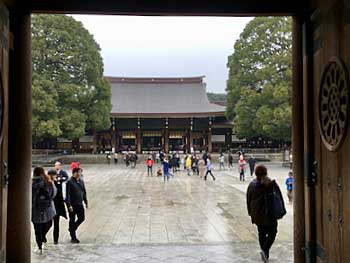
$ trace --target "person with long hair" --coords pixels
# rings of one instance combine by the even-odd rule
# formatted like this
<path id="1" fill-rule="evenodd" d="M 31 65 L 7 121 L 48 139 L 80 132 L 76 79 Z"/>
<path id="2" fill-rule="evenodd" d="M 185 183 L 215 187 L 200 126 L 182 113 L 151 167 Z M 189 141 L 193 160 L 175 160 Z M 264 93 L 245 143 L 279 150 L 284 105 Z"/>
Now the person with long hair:
<path id="1" fill-rule="evenodd" d="M 32 222 L 34 226 L 36 242 L 38 247 L 34 252 L 41 254 L 43 253 L 43 243 L 46 243 L 46 235 L 52 224 L 52 220 L 56 214 L 56 212 L 53 200 L 57 192 L 57 190 L 54 184 L 49 175 L 47 175 L 43 167 L 35 167 L 33 172 L 32 187 Z"/>

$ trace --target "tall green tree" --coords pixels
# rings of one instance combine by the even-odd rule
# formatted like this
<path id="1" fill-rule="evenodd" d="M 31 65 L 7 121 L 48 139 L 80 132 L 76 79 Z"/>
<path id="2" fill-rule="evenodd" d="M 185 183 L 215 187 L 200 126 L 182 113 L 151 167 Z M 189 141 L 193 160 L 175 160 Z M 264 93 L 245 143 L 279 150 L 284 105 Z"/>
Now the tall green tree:
<path id="1" fill-rule="evenodd" d="M 32 49 L 33 71 L 33 132 L 34 138 L 53 137 L 61 136 L 70 139 L 77 139 L 88 130 L 98 131 L 110 128 L 111 93 L 109 82 L 103 77 L 103 62 L 100 53 L 100 48 L 90 33 L 83 27 L 82 23 L 69 16 L 63 15 L 32 15 Z"/>
<path id="2" fill-rule="evenodd" d="M 227 107 L 226 114 L 228 118 L 234 121 L 235 125 L 235 130 L 239 138 L 249 138 L 257 136 L 264 136 L 275 139 L 281 139 L 287 141 L 291 141 L 291 94 L 292 60 L 291 53 L 292 47 L 291 22 L 291 18 L 285 17 L 258 17 L 249 22 L 234 45 L 234 53 L 228 57 L 227 67 L 229 68 L 229 75 L 227 83 Z"/>

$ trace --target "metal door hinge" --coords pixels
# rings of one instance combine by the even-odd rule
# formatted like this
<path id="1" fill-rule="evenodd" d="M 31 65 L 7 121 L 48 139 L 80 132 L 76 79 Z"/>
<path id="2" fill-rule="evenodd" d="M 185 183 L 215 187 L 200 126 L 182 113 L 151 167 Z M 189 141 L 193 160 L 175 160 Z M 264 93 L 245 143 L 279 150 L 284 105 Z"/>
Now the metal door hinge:
<path id="1" fill-rule="evenodd" d="M 316 185 L 318 177 L 317 168 L 318 170 L 318 163 L 311 154 L 305 153 L 304 156 L 304 173 L 306 177 L 307 183 L 308 186 L 311 187 Z"/>

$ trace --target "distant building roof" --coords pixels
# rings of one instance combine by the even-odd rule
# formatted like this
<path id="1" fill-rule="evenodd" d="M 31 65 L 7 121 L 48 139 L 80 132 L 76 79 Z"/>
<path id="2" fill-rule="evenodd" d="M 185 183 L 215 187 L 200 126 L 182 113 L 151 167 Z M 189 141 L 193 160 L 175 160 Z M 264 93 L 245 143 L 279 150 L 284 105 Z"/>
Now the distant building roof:
<path id="1" fill-rule="evenodd" d="M 111 114 L 115 116 L 169 116 L 216 116 L 223 115 L 225 111 L 225 107 L 211 103 L 209 101 L 206 94 L 206 87 L 203 81 L 204 75 L 197 77 L 171 78 L 138 78 L 116 77 L 107 77 L 111 84 L 112 96 L 112 109 Z"/>

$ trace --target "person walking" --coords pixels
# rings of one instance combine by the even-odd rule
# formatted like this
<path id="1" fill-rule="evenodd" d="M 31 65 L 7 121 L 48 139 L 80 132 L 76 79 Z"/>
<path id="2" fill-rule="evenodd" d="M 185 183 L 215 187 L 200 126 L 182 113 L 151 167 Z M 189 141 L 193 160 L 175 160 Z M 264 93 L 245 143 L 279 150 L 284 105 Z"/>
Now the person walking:
<path id="1" fill-rule="evenodd" d="M 124 158 L 126 167 L 129 167 L 130 163 L 130 156 L 129 152 L 127 153 L 126 153 Z"/>
<path id="2" fill-rule="evenodd" d="M 207 151 L 204 151 L 203 156 L 202 154 L 202 159 L 205 161 L 205 165 L 207 165 L 207 161 L 208 155 Z"/>
<path id="3" fill-rule="evenodd" d="M 205 162 L 203 159 L 200 159 L 198 162 L 198 166 L 199 174 L 200 178 L 203 178 L 204 176 L 205 171 L 206 167 Z"/>
<path id="4" fill-rule="evenodd" d="M 146 159 L 147 171 L 147 176 L 149 176 L 151 174 L 152 177 L 153 175 L 152 169 L 154 162 L 152 158 L 152 156 L 149 156 L 147 160 Z"/>
<path id="5" fill-rule="evenodd" d="M 71 238 L 71 243 L 80 243 L 76 236 L 76 232 L 81 223 L 85 220 L 85 212 L 83 202 L 85 203 L 86 208 L 88 208 L 88 204 L 86 190 L 85 185 L 83 180 L 81 180 L 82 170 L 81 168 L 74 168 L 72 177 L 67 181 L 67 192 L 66 203 L 68 208 L 69 214 L 69 230 Z M 77 216 L 77 221 L 76 219 Z"/>
<path id="6" fill-rule="evenodd" d="M 228 159 L 228 168 L 230 169 L 231 168 L 232 170 L 233 166 L 233 157 L 231 153 L 232 152 L 229 152 Z"/>
<path id="7" fill-rule="evenodd" d="M 191 176 L 192 162 L 191 155 L 187 156 L 185 163 L 187 174 L 189 176 Z"/>
<path id="8" fill-rule="evenodd" d="M 156 154 L 156 159 L 155 157 L 156 160 L 157 165 L 160 161 L 160 153 L 158 152 Z"/>
<path id="9" fill-rule="evenodd" d="M 238 162 L 238 164 L 239 168 L 238 166 L 239 171 L 240 181 L 245 181 L 245 167 L 246 163 L 244 159 L 244 156 L 242 155 L 241 154 Z"/>
<path id="10" fill-rule="evenodd" d="M 224 161 L 225 163 L 225 158 L 223 153 L 221 153 L 219 159 L 219 169 L 221 170 L 225 170 Z"/>
<path id="11" fill-rule="evenodd" d="M 211 157 L 212 156 L 208 155 L 206 165 L 207 170 L 205 176 L 204 175 L 204 180 L 207 180 L 207 175 L 210 174 L 214 181 L 215 179 L 215 178 L 212 172 L 213 166 L 211 161 Z"/>
<path id="12" fill-rule="evenodd" d="M 163 172 L 164 182 L 167 181 L 169 181 L 169 177 L 170 175 L 169 171 L 170 167 L 168 158 L 166 155 L 163 159 Z"/>
<path id="13" fill-rule="evenodd" d="M 180 171 L 180 157 L 178 153 L 177 152 L 175 158 L 176 156 L 176 171 Z"/>
<path id="14" fill-rule="evenodd" d="M 250 157 L 248 161 L 249 166 L 250 170 L 250 174 L 252 177 L 255 169 L 256 161 L 256 160 L 253 155 L 250 155 Z"/>
<path id="15" fill-rule="evenodd" d="M 293 172 L 291 171 L 289 171 L 288 176 L 285 182 L 287 191 L 287 195 L 289 200 L 289 203 L 292 203 L 293 199 Z"/>
<path id="16" fill-rule="evenodd" d="M 195 173 L 198 177 L 199 173 L 198 164 L 198 159 L 196 155 L 193 155 L 192 159 L 191 160 L 192 164 L 192 168 L 193 176 Z"/>
<path id="17" fill-rule="evenodd" d="M 132 153 L 131 158 L 130 156 L 131 168 L 136 168 L 136 165 L 138 157 L 136 153 Z"/>
<path id="18" fill-rule="evenodd" d="M 173 154 L 169 162 L 170 167 L 172 170 L 173 174 L 177 171 L 176 166 L 176 159 L 175 154 Z"/>
<path id="19" fill-rule="evenodd" d="M 255 168 L 255 172 L 256 178 L 252 181 L 251 181 L 248 187 L 246 196 L 247 200 L 247 206 L 248 214 L 251 218 L 252 223 L 257 225 L 259 239 L 259 243 L 261 250 L 260 254 L 264 263 L 268 262 L 269 256 L 269 252 L 271 247 L 274 242 L 277 232 L 277 219 L 271 216 L 266 213 L 267 209 L 265 201 L 266 197 L 266 193 L 274 191 L 279 194 L 283 204 L 283 199 L 279 188 L 276 182 L 270 179 L 267 175 L 267 169 L 264 165 L 259 165 Z"/>
<path id="20" fill-rule="evenodd" d="M 48 173 L 49 175 L 53 174 L 54 175 L 54 179 L 53 180 L 55 185 L 57 189 L 57 193 L 54 199 L 54 203 L 56 211 L 56 215 L 53 219 L 54 224 L 53 225 L 53 236 L 54 244 L 58 244 L 59 234 L 59 224 L 60 218 L 61 216 L 67 220 L 67 216 L 65 206 L 65 202 L 64 200 L 66 196 L 66 183 L 68 179 L 68 175 L 66 171 L 62 170 L 62 165 L 59 161 L 55 163 L 55 168 L 53 171 L 49 170 Z"/>
<path id="21" fill-rule="evenodd" d="M 46 174 L 43 167 L 35 167 L 33 171 L 32 188 L 32 222 L 34 227 L 35 233 L 35 237 L 37 245 L 36 253 L 43 254 L 43 243 L 47 243 L 46 236 L 47 232 L 50 228 L 52 224 L 52 220 L 56 214 L 56 210 L 54 205 L 53 200 L 57 192 L 57 190 L 54 184 L 49 175 Z"/>

